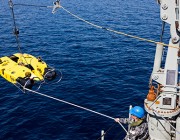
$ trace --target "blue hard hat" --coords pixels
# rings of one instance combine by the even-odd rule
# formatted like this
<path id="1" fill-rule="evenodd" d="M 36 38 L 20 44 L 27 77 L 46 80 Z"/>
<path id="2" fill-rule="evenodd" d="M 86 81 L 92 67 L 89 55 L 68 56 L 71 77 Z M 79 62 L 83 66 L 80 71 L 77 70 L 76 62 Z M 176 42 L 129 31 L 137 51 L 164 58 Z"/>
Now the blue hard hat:
<path id="1" fill-rule="evenodd" d="M 143 118 L 145 114 L 145 113 L 143 108 L 139 106 L 137 106 L 133 107 L 130 111 L 130 114 L 139 118 Z"/>

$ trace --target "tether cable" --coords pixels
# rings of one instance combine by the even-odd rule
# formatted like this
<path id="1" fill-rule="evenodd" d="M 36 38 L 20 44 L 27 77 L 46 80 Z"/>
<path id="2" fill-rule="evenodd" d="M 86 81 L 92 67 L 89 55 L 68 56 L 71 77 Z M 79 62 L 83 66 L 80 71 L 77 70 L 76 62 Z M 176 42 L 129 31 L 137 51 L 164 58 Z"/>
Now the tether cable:
<path id="1" fill-rule="evenodd" d="M 71 15 L 84 22 L 97 28 L 103 29 L 107 30 L 107 28 L 94 24 L 86 20 L 85 20 L 74 14 L 69 11 L 62 6 L 61 7 L 62 9 Z"/>
<path id="2" fill-rule="evenodd" d="M 62 6 L 61 7 L 62 9 L 71 15 L 84 22 L 97 28 L 103 29 L 108 31 L 113 32 L 117 34 L 120 34 L 131 38 L 138 39 L 139 40 L 148 42 L 156 44 L 160 44 L 161 45 L 170 47 L 179 49 L 179 47 L 174 46 L 167 44 L 166 44 L 162 42 L 158 42 L 148 39 L 143 38 L 136 36 L 132 35 L 122 32 L 118 31 L 108 28 L 103 27 L 92 23 L 86 20 L 85 20 L 74 14 L 69 11 Z"/>
<path id="3" fill-rule="evenodd" d="M 31 89 L 24 88 L 24 90 L 28 91 L 32 93 L 35 93 L 48 98 L 61 102 L 66 103 L 64 104 L 68 104 L 75 107 L 80 108 L 87 111 L 97 114 L 101 116 L 103 116 L 110 119 L 114 120 L 115 118 L 112 117 L 98 112 L 96 111 L 94 111 L 90 109 L 83 107 L 79 105 L 77 105 L 67 101 L 53 97 L 39 92 L 31 90 Z M 119 121 L 119 123 L 126 133 L 127 133 L 127 131 L 121 123 Z"/>
<path id="4" fill-rule="evenodd" d="M 150 43 L 159 44 L 165 46 L 174 48 L 179 49 L 180 49 L 179 47 L 174 46 L 161 42 L 159 42 L 152 40 L 140 37 L 133 35 L 128 34 L 120 31 L 118 31 L 108 28 L 97 25 L 82 18 L 72 13 L 61 5 L 60 9 L 61 8 L 69 14 L 78 19 L 88 24 L 97 28 L 105 30 L 111 32 L 122 35 L 132 38 L 137 39 L 143 41 L 149 42 Z M 30 6 L 39 7 L 52 8 L 53 6 L 35 5 L 23 4 L 15 4 L 13 5 L 26 6 Z"/>

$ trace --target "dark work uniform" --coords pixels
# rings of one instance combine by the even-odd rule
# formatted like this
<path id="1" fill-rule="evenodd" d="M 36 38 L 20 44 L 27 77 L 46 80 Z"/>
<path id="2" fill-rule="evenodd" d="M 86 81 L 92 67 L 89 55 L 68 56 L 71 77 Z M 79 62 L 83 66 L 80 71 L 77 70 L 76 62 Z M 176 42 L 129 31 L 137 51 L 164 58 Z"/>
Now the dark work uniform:
<path id="1" fill-rule="evenodd" d="M 140 120 L 136 122 L 135 123 L 132 119 L 126 118 L 119 118 L 121 123 L 128 124 L 130 125 L 130 129 L 129 129 L 128 133 L 124 139 L 125 140 L 147 140 L 149 135 L 148 134 L 148 125 L 144 120 Z"/>

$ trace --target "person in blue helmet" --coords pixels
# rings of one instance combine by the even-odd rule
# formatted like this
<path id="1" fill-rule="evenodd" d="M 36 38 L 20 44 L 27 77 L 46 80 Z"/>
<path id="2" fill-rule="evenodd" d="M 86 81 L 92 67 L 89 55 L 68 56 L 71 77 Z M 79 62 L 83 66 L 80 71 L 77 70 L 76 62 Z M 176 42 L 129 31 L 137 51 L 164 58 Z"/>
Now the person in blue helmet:
<path id="1" fill-rule="evenodd" d="M 116 123 L 117 122 L 120 122 L 125 124 L 129 124 L 129 126 L 130 126 L 127 134 L 125 138 L 123 139 L 126 140 L 147 140 L 149 136 L 148 129 L 148 125 L 146 121 L 145 113 L 143 108 L 139 106 L 137 106 L 133 107 L 130 111 L 130 113 L 131 117 L 129 118 L 115 118 Z"/>

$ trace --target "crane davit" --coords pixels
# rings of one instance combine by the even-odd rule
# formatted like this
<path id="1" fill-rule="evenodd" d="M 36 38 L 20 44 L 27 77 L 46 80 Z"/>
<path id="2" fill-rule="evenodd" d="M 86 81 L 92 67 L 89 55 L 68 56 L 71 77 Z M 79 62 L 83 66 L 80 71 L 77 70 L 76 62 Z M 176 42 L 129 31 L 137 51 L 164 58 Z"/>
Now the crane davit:
<path id="1" fill-rule="evenodd" d="M 144 106 L 147 113 L 147 118 L 150 140 L 180 140 L 180 80 L 179 82 L 180 74 L 179 70 L 180 66 L 180 48 L 179 50 L 180 42 L 180 30 L 179 25 L 180 21 L 179 8 L 179 0 L 169 1 L 171 0 L 158 0 L 160 7 L 160 17 L 163 23 L 168 23 L 170 26 L 170 36 L 168 49 L 165 58 L 165 63 L 162 59 L 164 52 L 164 48 L 163 44 L 159 43 L 157 44 L 154 62 L 154 65 L 150 80 L 150 89 L 146 99 L 144 101 Z"/>

